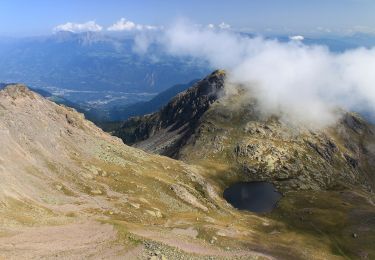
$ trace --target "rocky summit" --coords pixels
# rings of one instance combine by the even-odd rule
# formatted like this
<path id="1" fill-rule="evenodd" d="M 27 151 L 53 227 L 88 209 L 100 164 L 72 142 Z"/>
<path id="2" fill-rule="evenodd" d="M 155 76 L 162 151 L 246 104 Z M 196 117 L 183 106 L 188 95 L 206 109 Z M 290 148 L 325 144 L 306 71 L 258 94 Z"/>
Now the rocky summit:
<path id="1" fill-rule="evenodd" d="M 129 141 L 136 146 L 163 155 L 153 154 L 124 144 L 121 139 L 104 132 L 73 109 L 51 102 L 22 85 L 10 85 L 0 92 L 0 259 L 51 258 L 78 259 L 86 258 L 99 259 L 326 259 L 375 258 L 373 243 L 375 236 L 373 180 L 374 129 L 357 115 L 347 113 L 338 125 L 329 129 L 316 131 L 284 125 L 275 118 L 258 117 L 254 106 L 239 102 L 245 95 L 227 95 L 225 88 L 225 72 L 217 71 L 176 97 L 158 113 L 126 122 L 118 131 L 126 142 L 134 131 L 135 137 Z M 232 183 L 246 180 L 267 180 L 276 184 L 283 196 L 276 208 L 271 213 L 259 214 L 237 210 L 223 199 L 223 191 Z"/>

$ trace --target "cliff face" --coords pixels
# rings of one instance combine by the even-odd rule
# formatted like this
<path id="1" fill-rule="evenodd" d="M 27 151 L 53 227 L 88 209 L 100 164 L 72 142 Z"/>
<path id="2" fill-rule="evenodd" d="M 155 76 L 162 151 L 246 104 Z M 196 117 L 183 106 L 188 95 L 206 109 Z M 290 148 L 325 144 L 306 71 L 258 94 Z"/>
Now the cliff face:
<path id="1" fill-rule="evenodd" d="M 174 97 L 167 105 L 162 108 L 159 112 L 141 117 L 134 117 L 125 122 L 119 129 L 114 132 L 115 135 L 123 139 L 126 144 L 133 144 L 138 143 L 134 146 L 141 148 L 146 148 L 146 150 L 173 157 L 178 157 L 179 150 L 194 132 L 198 126 L 200 119 L 214 101 L 217 100 L 224 87 L 225 72 L 221 71 L 217 71 L 195 84 L 190 88 Z M 147 140 L 144 144 L 141 142 Z"/>

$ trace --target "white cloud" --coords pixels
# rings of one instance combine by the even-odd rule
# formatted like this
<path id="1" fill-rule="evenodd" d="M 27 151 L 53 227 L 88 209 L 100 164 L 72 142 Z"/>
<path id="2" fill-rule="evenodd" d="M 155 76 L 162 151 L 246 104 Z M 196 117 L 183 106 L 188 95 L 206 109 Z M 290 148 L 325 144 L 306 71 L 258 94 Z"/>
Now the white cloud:
<path id="1" fill-rule="evenodd" d="M 76 33 L 83 32 L 91 31 L 96 32 L 100 31 L 104 28 L 103 27 L 99 25 L 94 21 L 89 21 L 85 23 L 77 23 L 67 22 L 67 23 L 56 26 L 53 30 L 56 32 L 59 31 L 67 31 Z"/>
<path id="2" fill-rule="evenodd" d="M 289 39 L 293 41 L 303 41 L 304 40 L 304 36 L 298 35 L 293 35 L 295 36 L 290 36 Z"/>
<path id="3" fill-rule="evenodd" d="M 107 28 L 108 31 L 127 31 L 140 30 L 138 31 L 145 30 L 153 30 L 160 29 L 156 26 L 148 25 L 137 24 L 124 18 L 121 18 L 121 19 L 112 25 Z"/>
<path id="4" fill-rule="evenodd" d="M 227 30 L 231 28 L 232 27 L 228 24 L 224 22 L 223 22 L 219 24 L 215 24 L 211 23 L 206 26 L 207 29 L 212 29 L 210 30 L 216 29 Z"/>
<path id="5" fill-rule="evenodd" d="M 361 48 L 340 53 L 331 53 L 326 46 L 307 46 L 300 42 L 292 41 L 284 43 L 274 40 L 267 40 L 261 37 L 253 38 L 246 37 L 227 30 L 212 30 L 206 27 L 198 27 L 182 23 L 178 23 L 157 36 L 156 41 L 164 46 L 167 52 L 176 56 L 189 56 L 205 60 L 214 68 L 220 68 L 228 70 L 228 77 L 227 82 L 232 83 L 227 85 L 241 85 L 249 89 L 252 96 L 257 98 L 261 110 L 268 115 L 277 114 L 284 122 L 291 122 L 316 127 L 325 127 L 336 121 L 339 117 L 337 108 L 352 110 L 360 109 L 365 106 L 375 113 L 375 74 L 373 70 L 375 66 L 375 47 L 370 49 Z M 145 51 L 147 46 L 142 46 Z"/>
<path id="6" fill-rule="evenodd" d="M 213 24 L 209 24 L 208 23 L 207 28 L 211 29 L 215 29 L 215 25 Z"/>
<path id="7" fill-rule="evenodd" d="M 230 25 L 224 22 L 221 23 L 217 26 L 221 29 L 229 29 L 232 27 Z"/>

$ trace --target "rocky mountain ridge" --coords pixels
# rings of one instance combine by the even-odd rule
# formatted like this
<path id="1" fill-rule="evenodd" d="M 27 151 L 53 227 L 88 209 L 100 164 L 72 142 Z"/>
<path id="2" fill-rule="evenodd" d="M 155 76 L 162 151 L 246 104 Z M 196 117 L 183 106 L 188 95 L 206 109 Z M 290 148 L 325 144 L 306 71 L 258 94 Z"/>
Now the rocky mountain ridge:
<path id="1" fill-rule="evenodd" d="M 236 175 L 239 179 L 272 181 L 283 189 L 328 189 L 340 183 L 349 183 L 360 185 L 367 190 L 375 191 L 375 128 L 355 113 L 344 112 L 340 120 L 336 125 L 323 129 L 311 129 L 301 126 L 289 125 L 282 122 L 276 116 L 264 117 L 259 111 L 254 99 L 242 90 L 237 94 L 224 96 L 220 94 L 224 91 L 225 72 L 217 71 L 172 99 L 161 111 L 143 117 L 130 119 L 115 134 L 124 140 L 124 142 L 147 151 L 154 152 L 200 165 L 218 165 L 223 164 L 229 167 L 228 171 Z"/>
<path id="2" fill-rule="evenodd" d="M 134 117 L 125 122 L 121 127 L 114 132 L 115 135 L 123 139 L 126 144 L 133 144 L 150 138 L 155 145 L 148 150 L 173 157 L 177 157 L 178 151 L 177 147 L 182 146 L 195 130 L 199 123 L 199 121 L 203 114 L 215 100 L 219 97 L 220 93 L 224 86 L 225 75 L 224 71 L 214 71 L 211 75 L 196 83 L 192 87 L 176 96 L 158 112 L 141 117 Z M 167 139 L 163 137 L 164 134 L 169 137 Z M 162 146 L 158 146 L 159 142 Z"/>

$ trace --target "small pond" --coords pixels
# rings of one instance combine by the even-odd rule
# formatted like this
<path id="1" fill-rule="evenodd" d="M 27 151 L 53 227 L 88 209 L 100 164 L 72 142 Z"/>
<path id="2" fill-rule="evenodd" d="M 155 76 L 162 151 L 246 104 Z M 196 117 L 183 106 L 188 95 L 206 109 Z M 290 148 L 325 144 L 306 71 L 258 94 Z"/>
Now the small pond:
<path id="1" fill-rule="evenodd" d="M 238 182 L 225 189 L 223 196 L 226 200 L 228 202 L 234 207 L 241 210 L 246 210 L 259 213 L 263 213 L 270 212 L 276 207 L 277 203 L 281 198 L 282 196 L 276 189 L 272 183 L 264 182 Z"/>

